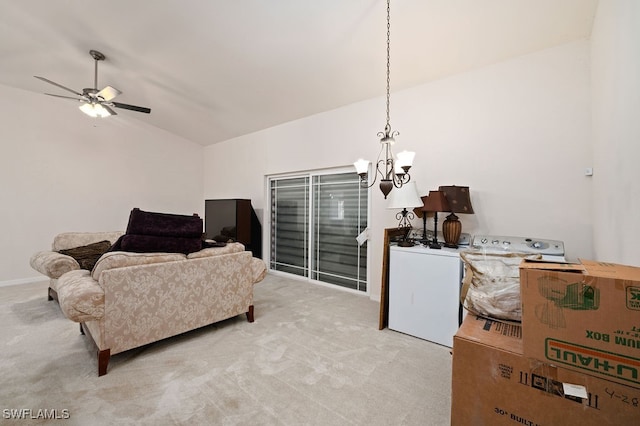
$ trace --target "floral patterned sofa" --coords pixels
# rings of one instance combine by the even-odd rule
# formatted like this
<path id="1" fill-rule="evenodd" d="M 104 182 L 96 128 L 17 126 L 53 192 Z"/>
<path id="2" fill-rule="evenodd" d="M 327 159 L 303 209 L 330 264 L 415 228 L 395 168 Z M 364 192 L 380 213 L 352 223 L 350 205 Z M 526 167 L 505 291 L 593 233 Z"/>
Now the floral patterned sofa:
<path id="1" fill-rule="evenodd" d="M 91 271 L 77 267 L 67 260 L 73 269 L 59 275 L 51 285 L 66 317 L 80 324 L 81 332 L 92 337 L 98 349 L 98 376 L 106 374 L 110 356 L 125 351 L 245 313 L 249 322 L 254 322 L 253 297 L 253 285 L 263 279 L 266 274 L 265 262 L 255 257 L 239 243 L 230 243 L 223 247 L 206 248 L 189 254 L 175 253 L 141 253 L 110 251 L 100 257 Z M 63 269 L 59 257 L 49 252 L 39 252 L 32 257 L 31 266 L 43 273 L 59 272 Z M 76 243 L 90 241 L 85 233 L 81 233 Z M 73 233 L 67 233 L 65 238 L 72 238 Z M 58 269 L 51 265 L 58 261 Z"/>

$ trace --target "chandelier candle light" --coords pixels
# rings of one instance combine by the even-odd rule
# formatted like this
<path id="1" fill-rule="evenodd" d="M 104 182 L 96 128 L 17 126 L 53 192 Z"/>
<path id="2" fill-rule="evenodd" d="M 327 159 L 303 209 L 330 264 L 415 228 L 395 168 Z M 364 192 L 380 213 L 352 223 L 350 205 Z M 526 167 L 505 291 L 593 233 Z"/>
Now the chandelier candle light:
<path id="1" fill-rule="evenodd" d="M 383 132 L 379 132 L 380 142 L 382 146 L 376 164 L 376 172 L 372 183 L 368 186 L 368 171 L 370 162 L 364 159 L 360 159 L 354 163 L 357 172 L 360 177 L 360 184 L 364 187 L 370 187 L 374 185 L 380 174 L 380 181 L 379 186 L 383 194 L 385 199 L 394 187 L 399 188 L 410 181 L 409 169 L 411 168 L 415 154 L 414 152 L 404 151 L 398 153 L 395 160 L 391 147 L 395 142 L 395 138 L 400 133 L 396 131 L 392 131 L 390 123 L 390 0 L 387 0 L 387 58 L 386 81 L 386 124 Z"/>

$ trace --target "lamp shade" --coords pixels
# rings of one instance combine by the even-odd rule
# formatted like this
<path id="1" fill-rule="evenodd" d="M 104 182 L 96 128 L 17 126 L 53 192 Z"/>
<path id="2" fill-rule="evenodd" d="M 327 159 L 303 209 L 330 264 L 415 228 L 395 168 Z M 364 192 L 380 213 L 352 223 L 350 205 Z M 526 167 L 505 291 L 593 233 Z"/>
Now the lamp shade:
<path id="1" fill-rule="evenodd" d="M 410 167 L 413 165 L 413 161 L 415 157 L 415 152 L 407 151 L 406 150 L 398 153 L 396 162 L 398 166 L 400 168 L 408 166 Z"/>
<path id="2" fill-rule="evenodd" d="M 424 197 L 424 205 L 423 210 L 429 212 L 445 212 L 449 211 L 450 206 L 445 195 L 444 191 L 429 191 L 429 195 L 426 197 Z"/>
<path id="3" fill-rule="evenodd" d="M 390 209 L 403 209 L 407 208 L 421 207 L 423 203 L 417 191 L 416 182 L 409 182 L 400 187 L 392 191 L 390 197 L 390 201 L 387 207 Z"/>
<path id="4" fill-rule="evenodd" d="M 459 213 L 472 214 L 474 213 L 470 198 L 469 187 L 465 186 L 440 186 L 438 189 L 444 193 L 449 204 L 450 210 L 445 210 L 454 213 Z"/>
<path id="5" fill-rule="evenodd" d="M 357 174 L 364 174 L 368 173 L 368 169 L 370 162 L 366 160 L 362 159 L 358 159 L 357 161 L 353 163 Z"/>

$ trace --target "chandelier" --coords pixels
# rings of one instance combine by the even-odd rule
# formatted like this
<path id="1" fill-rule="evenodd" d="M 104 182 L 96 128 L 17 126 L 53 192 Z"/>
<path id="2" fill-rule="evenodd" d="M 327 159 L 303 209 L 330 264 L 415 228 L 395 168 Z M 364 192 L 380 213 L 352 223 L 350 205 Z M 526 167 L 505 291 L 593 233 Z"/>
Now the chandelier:
<path id="1" fill-rule="evenodd" d="M 386 124 L 383 132 L 378 132 L 377 136 L 380 137 L 381 149 L 376 162 L 376 170 L 373 181 L 369 186 L 368 181 L 368 171 L 370 162 L 361 158 L 354 163 L 356 171 L 360 177 L 360 185 L 363 187 L 370 187 L 374 185 L 379 175 L 380 181 L 379 186 L 383 194 L 385 199 L 394 187 L 399 188 L 410 181 L 409 169 L 411 168 L 416 152 L 403 151 L 398 153 L 395 159 L 391 148 L 395 142 L 395 138 L 400 133 L 396 131 L 392 131 L 390 123 L 390 13 L 390 0 L 387 0 L 387 47 L 386 52 L 387 56 L 386 81 Z"/>

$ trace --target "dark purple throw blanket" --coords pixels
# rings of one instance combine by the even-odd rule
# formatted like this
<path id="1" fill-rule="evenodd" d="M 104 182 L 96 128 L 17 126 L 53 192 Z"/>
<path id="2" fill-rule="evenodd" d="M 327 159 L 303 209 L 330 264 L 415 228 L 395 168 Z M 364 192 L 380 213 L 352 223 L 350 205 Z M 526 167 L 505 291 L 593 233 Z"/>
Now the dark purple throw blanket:
<path id="1" fill-rule="evenodd" d="M 131 212 L 126 232 L 126 234 L 151 235 L 160 237 L 201 238 L 203 231 L 203 221 L 199 216 L 195 214 L 191 216 L 143 211 L 138 208 L 134 208 Z"/>
<path id="2" fill-rule="evenodd" d="M 201 250 L 202 246 L 203 220 L 196 214 L 191 216 L 141 211 L 138 207 L 131 211 L 126 233 L 111 247 L 110 251 L 151 252 L 183 253 L 187 254 Z"/>

